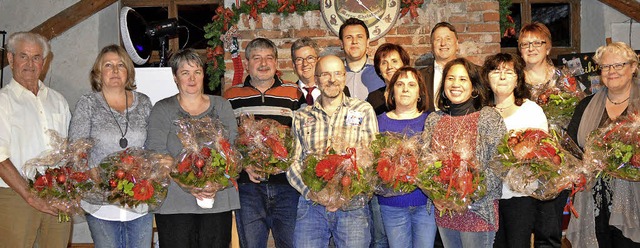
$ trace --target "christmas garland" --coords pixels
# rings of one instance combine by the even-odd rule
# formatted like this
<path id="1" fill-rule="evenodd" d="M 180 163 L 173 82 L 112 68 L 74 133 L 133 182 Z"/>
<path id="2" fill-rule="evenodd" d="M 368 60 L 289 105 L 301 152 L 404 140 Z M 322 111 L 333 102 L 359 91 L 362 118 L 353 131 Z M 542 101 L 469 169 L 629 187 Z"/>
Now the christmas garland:
<path id="1" fill-rule="evenodd" d="M 224 44 L 222 36 L 227 35 L 227 31 L 237 24 L 241 14 L 248 14 L 250 19 L 259 20 L 260 18 L 259 13 L 277 13 L 285 16 L 295 13 L 301 15 L 305 12 L 319 10 L 320 6 L 316 3 L 310 3 L 305 0 L 248 0 L 243 2 L 237 2 L 230 8 L 226 8 L 219 6 L 216 10 L 211 23 L 205 25 L 204 29 L 205 33 L 204 37 L 208 40 L 207 57 L 207 67 L 206 72 L 209 76 L 209 88 L 214 91 L 222 82 L 226 68 L 224 58 L 225 50 L 232 53 L 232 58 L 234 55 L 233 51 L 228 49 L 229 45 Z M 404 17 L 408 12 L 412 18 L 416 18 L 418 15 L 417 9 L 422 7 L 424 0 L 402 0 L 401 5 L 401 16 Z"/>

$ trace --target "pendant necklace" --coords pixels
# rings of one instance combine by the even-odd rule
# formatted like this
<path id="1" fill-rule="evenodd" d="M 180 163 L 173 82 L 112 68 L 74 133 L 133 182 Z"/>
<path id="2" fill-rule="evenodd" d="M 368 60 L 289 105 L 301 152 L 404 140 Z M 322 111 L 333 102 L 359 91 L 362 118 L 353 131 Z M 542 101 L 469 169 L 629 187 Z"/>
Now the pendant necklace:
<path id="1" fill-rule="evenodd" d="M 127 107 L 128 98 L 126 90 L 125 91 L 125 112 L 126 124 L 125 131 L 123 132 L 121 127 L 118 122 L 105 97 L 104 92 L 101 92 L 104 99 L 107 104 L 107 108 L 111 114 L 122 136 L 119 142 L 120 147 L 124 149 L 128 146 L 128 141 L 125 137 L 128 131 L 128 124 L 129 120 L 128 115 L 128 105 Z"/>
<path id="2" fill-rule="evenodd" d="M 501 113 L 506 110 L 510 108 L 515 105 L 515 104 L 516 103 L 512 104 L 506 107 L 497 107 L 497 104 L 494 108 L 500 112 Z"/>
<path id="3" fill-rule="evenodd" d="M 619 102 L 616 102 L 612 100 L 611 99 L 608 94 L 606 96 L 609 101 L 613 104 L 615 105 L 619 105 L 625 103 L 626 101 L 630 99 L 630 96 L 623 100 Z"/>

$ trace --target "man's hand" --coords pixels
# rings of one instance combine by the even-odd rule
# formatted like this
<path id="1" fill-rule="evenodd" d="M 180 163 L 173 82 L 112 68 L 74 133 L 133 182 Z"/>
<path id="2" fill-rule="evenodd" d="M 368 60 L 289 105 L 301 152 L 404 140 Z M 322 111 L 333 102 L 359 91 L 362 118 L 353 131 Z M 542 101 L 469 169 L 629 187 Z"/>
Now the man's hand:
<path id="1" fill-rule="evenodd" d="M 44 200 L 34 195 L 30 191 L 27 182 L 17 170 L 16 168 L 10 160 L 11 159 L 7 159 L 0 162 L 0 178 L 13 190 L 19 195 L 31 206 L 37 210 L 45 213 L 57 216 L 58 213 L 56 209 L 52 207 Z"/>
<path id="2" fill-rule="evenodd" d="M 59 211 L 58 210 L 66 212 L 68 211 L 65 207 L 61 207 L 58 203 L 53 205 L 57 207 L 54 207 L 43 199 L 38 197 L 34 195 L 32 195 L 27 199 L 27 203 L 34 208 L 39 211 L 56 216 L 57 216 Z"/>

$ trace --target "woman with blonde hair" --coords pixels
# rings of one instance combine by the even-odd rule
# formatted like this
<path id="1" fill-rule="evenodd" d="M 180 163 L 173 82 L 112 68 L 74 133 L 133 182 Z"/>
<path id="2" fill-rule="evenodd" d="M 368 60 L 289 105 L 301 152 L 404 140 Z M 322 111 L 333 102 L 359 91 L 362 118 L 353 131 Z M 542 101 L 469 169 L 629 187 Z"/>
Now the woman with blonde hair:
<path id="1" fill-rule="evenodd" d="M 580 216 L 571 219 L 567 232 L 567 237 L 571 243 L 572 247 L 609 248 L 640 247 L 640 182 L 635 182 L 609 177 L 599 177 L 594 185 L 589 185 L 585 191 L 577 193 L 574 202 L 576 208 Z M 615 42 L 598 48 L 593 59 L 599 66 L 601 70 L 601 82 L 607 87 L 593 95 L 584 98 L 577 106 L 568 128 L 568 132 L 572 139 L 581 147 L 585 146 L 587 136 L 594 130 L 605 126 L 620 117 L 629 114 L 632 108 L 636 110 L 640 93 L 637 78 L 639 60 L 633 49 L 623 42 Z"/>

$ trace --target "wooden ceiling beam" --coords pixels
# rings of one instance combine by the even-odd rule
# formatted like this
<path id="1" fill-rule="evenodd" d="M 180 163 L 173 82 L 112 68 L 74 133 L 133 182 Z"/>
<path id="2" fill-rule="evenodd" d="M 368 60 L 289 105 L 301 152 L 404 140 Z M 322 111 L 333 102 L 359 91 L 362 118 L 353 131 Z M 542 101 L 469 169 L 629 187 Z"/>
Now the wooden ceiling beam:
<path id="1" fill-rule="evenodd" d="M 62 11 L 50 18 L 31 30 L 30 31 L 43 35 L 46 38 L 50 40 L 58 36 L 101 10 L 118 1 L 116 0 L 80 0 L 80 1 Z M 6 56 L 4 56 L 3 60 L 5 60 L 5 66 L 9 66 L 6 60 Z"/>
<path id="2" fill-rule="evenodd" d="M 598 0 L 601 2 L 615 9 L 625 15 L 631 18 L 637 22 L 640 22 L 640 2 L 639 2 L 635 0 Z"/>

